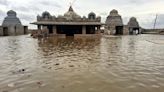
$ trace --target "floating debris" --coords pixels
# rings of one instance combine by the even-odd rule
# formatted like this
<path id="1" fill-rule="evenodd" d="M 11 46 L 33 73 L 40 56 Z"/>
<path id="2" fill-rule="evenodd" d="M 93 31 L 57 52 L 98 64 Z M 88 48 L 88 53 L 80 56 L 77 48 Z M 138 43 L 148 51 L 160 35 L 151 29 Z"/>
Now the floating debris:
<path id="1" fill-rule="evenodd" d="M 69 67 L 74 67 L 74 65 L 69 65 Z"/>
<path id="2" fill-rule="evenodd" d="M 40 87 L 44 87 L 46 85 L 42 82 L 44 81 L 41 81 L 37 82 L 37 85 Z"/>
<path id="3" fill-rule="evenodd" d="M 15 84 L 14 83 L 11 83 L 6 86 L 11 87 L 13 87 L 11 88 L 15 87 Z"/>
<path id="4" fill-rule="evenodd" d="M 25 69 L 20 69 L 17 71 L 12 71 L 13 74 L 22 73 L 23 73 L 27 70 Z"/>
<path id="5" fill-rule="evenodd" d="M 25 72 L 25 69 L 21 69 L 17 72 Z"/>
<path id="6" fill-rule="evenodd" d="M 54 64 L 57 65 L 61 65 L 58 63 Z"/>

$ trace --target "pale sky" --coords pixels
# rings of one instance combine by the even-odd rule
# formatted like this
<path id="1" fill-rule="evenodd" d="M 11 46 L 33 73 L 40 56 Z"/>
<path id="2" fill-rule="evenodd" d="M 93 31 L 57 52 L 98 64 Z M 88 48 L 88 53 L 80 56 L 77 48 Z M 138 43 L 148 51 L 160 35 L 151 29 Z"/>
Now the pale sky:
<path id="1" fill-rule="evenodd" d="M 155 18 L 156 14 L 158 14 L 157 25 L 156 23 L 156 28 L 164 28 L 164 0 L 76 0 L 76 1 L 73 5 L 73 7 L 76 13 L 82 16 L 86 16 L 91 12 L 95 12 L 97 15 L 102 17 L 102 22 L 105 22 L 106 18 L 111 10 L 114 9 L 118 10 L 119 13 L 122 17 L 125 25 L 129 20 L 129 18 L 134 16 L 135 17 L 137 18 L 139 22 L 141 27 L 146 28 L 153 28 Z M 32 28 L 36 27 L 33 25 L 28 24 L 35 21 L 36 21 L 36 17 L 38 14 L 41 15 L 43 11 L 47 11 L 50 12 L 51 15 L 56 15 L 54 16 L 63 15 L 68 9 L 70 4 L 69 3 L 69 2 L 73 2 L 75 0 L 0 0 L 0 24 L 6 16 L 6 12 L 9 10 L 13 10 L 17 12 L 17 15 L 20 19 L 22 23 L 22 24 L 27 25 L 31 28 Z"/>

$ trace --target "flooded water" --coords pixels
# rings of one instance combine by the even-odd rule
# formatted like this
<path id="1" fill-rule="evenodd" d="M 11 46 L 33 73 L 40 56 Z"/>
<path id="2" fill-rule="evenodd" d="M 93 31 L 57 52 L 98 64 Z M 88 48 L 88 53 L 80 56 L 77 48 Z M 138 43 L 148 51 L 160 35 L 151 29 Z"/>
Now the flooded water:
<path id="1" fill-rule="evenodd" d="M 76 39 L 70 38 L 62 39 L 64 38 L 58 38 L 34 39 L 27 35 L 26 36 L 6 37 L 0 37 L 0 92 L 164 92 L 164 35 L 149 35 L 127 36 L 105 37 L 95 39 L 91 38 Z"/>

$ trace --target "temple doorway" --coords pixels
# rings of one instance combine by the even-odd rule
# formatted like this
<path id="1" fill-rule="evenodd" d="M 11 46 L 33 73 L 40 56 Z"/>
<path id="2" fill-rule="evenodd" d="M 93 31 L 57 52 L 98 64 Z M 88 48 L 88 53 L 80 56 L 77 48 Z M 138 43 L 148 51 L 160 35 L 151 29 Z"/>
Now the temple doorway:
<path id="1" fill-rule="evenodd" d="M 116 26 L 116 31 L 115 35 L 123 35 L 123 26 Z"/>
<path id="2" fill-rule="evenodd" d="M 135 27 L 137 28 L 132 28 L 130 29 L 130 33 L 128 34 L 132 35 L 136 35 L 139 34 L 139 28 Z"/>
<path id="3" fill-rule="evenodd" d="M 53 26 L 48 26 L 49 34 L 53 34 Z"/>
<path id="4" fill-rule="evenodd" d="M 79 26 L 75 25 L 77 26 L 71 25 L 65 25 L 61 26 L 57 26 L 57 33 L 60 34 L 66 34 L 66 36 L 74 36 L 74 34 L 82 34 L 82 26 Z"/>
<path id="5" fill-rule="evenodd" d="M 95 34 L 95 26 L 86 26 L 86 34 Z"/>
<path id="6" fill-rule="evenodd" d="M 3 29 L 3 36 L 8 36 L 9 34 L 8 33 L 8 29 L 9 28 L 5 27 Z"/>

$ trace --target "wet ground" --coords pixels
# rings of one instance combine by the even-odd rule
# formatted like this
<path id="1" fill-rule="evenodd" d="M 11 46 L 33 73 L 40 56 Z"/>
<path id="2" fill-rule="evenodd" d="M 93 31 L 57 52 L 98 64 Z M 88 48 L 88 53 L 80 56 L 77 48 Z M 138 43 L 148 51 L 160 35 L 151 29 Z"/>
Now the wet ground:
<path id="1" fill-rule="evenodd" d="M 0 92 L 164 92 L 164 35 L 149 35 L 127 36 L 114 36 L 110 37 L 106 36 L 101 38 L 94 39 L 90 38 L 76 39 L 71 38 L 63 39 L 52 38 L 40 39 L 34 39 L 27 35 L 26 36 L 6 37 L 0 37 Z"/>

